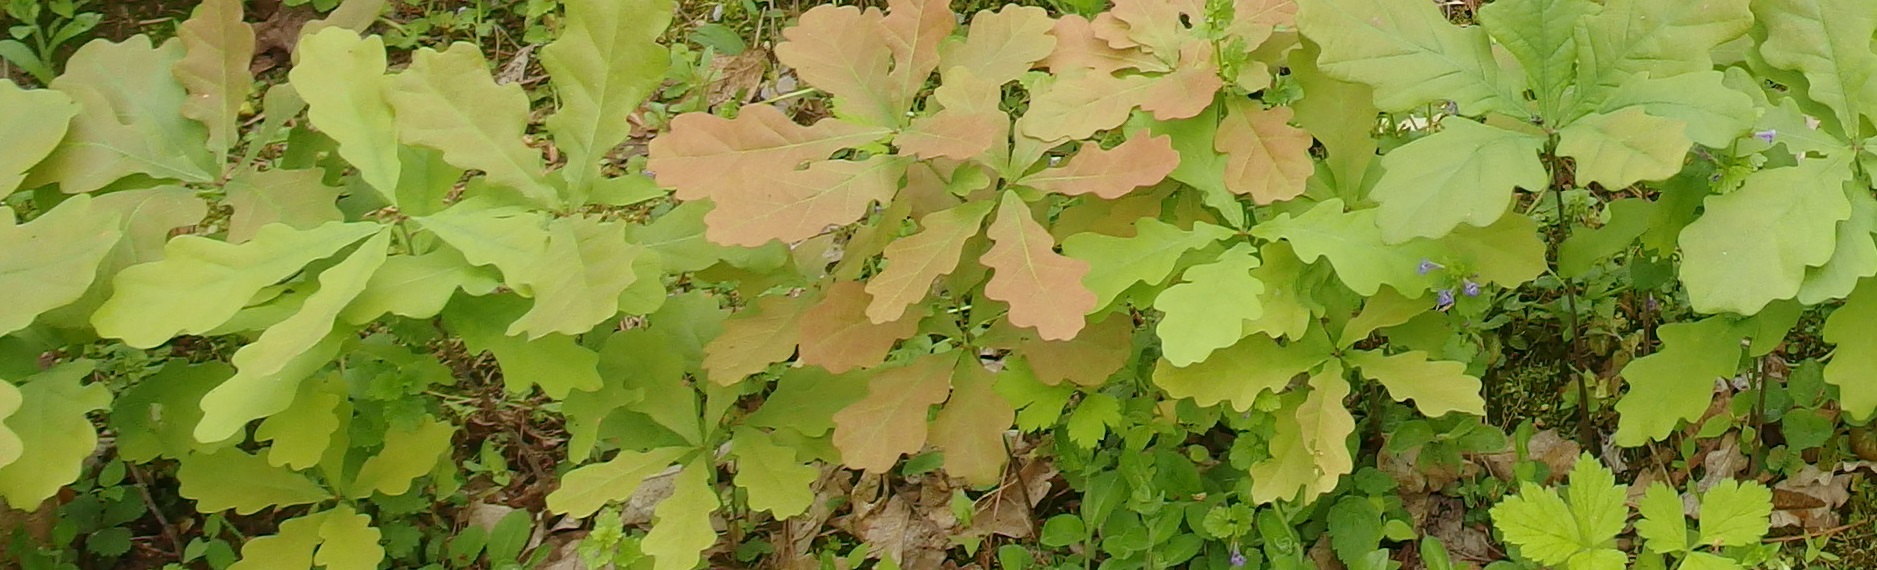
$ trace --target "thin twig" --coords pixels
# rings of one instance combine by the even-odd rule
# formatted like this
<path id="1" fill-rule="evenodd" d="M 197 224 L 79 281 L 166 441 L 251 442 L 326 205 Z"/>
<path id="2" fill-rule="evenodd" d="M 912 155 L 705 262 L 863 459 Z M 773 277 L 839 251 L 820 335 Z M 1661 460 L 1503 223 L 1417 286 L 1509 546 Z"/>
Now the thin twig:
<path id="1" fill-rule="evenodd" d="M 185 549 L 179 536 L 175 532 L 167 518 L 155 502 L 152 495 L 148 489 L 149 485 L 147 477 L 135 463 L 125 462 L 126 467 L 136 481 L 139 494 L 147 508 L 157 521 L 164 537 L 169 540 L 173 548 L 172 553 L 180 560 L 184 555 Z"/>
<path id="2" fill-rule="evenodd" d="M 1777 543 L 1792 542 L 1802 540 L 1806 540 L 1828 536 L 1850 529 L 1864 523 L 1851 523 L 1835 527 L 1821 530 L 1813 532 L 1790 536 L 1764 539 L 1762 543 Z"/>

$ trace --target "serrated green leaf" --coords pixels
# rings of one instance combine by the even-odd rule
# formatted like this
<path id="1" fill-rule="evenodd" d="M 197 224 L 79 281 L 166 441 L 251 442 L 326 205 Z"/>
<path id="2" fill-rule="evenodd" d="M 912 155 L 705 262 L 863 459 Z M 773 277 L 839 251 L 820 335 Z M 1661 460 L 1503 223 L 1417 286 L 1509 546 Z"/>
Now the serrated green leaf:
<path id="1" fill-rule="evenodd" d="M 657 474 L 673 464 L 691 451 L 680 448 L 659 448 L 645 452 L 622 450 L 607 462 L 579 467 L 560 477 L 560 487 L 547 496 L 547 508 L 551 511 L 585 518 L 610 502 L 626 501 L 646 478 Z"/>
<path id="2" fill-rule="evenodd" d="M 1524 483 L 1518 495 L 1505 500 L 1491 510 L 1494 523 L 1508 542 L 1519 545 L 1524 556 L 1548 565 L 1567 565 L 1571 568 L 1599 569 L 1620 568 L 1627 557 L 1614 548 L 1616 535 L 1622 531 L 1628 516 L 1625 488 L 1614 483 L 1614 475 L 1586 454 L 1580 457 L 1570 476 L 1566 497 L 1561 498 L 1556 490 L 1543 488 L 1532 483 Z M 1617 566 L 1608 565 L 1614 559 Z"/>
<path id="3" fill-rule="evenodd" d="M 563 205 L 544 176 L 541 154 L 523 141 L 529 118 L 529 99 L 519 84 L 497 85 L 478 49 L 472 44 L 458 42 L 441 52 L 426 48 L 415 51 L 410 66 L 387 82 L 385 98 L 395 112 L 398 137 L 402 142 L 440 150 L 445 161 L 458 168 L 483 171 L 491 183 L 513 189 L 543 206 L 556 207 Z"/>
<path id="4" fill-rule="evenodd" d="M 206 394 L 202 402 L 205 415 L 195 430 L 198 440 L 207 442 L 224 440 L 250 421 L 278 413 L 291 405 L 299 383 L 307 375 L 304 366 L 318 363 L 325 352 L 317 349 L 335 334 L 335 322 L 341 310 L 363 290 L 371 275 L 384 262 L 390 241 L 390 232 L 382 232 L 368 240 L 344 260 L 320 274 L 318 290 L 311 294 L 294 314 L 264 331 L 257 340 L 239 349 L 231 359 L 238 374 Z"/>
<path id="5" fill-rule="evenodd" d="M 1681 135 L 1685 126 L 1684 121 L 1645 114 L 1640 107 L 1628 107 L 1610 114 L 1595 113 L 1576 119 L 1559 131 L 1557 154 L 1575 159 L 1575 177 L 1579 184 L 1597 183 L 1609 190 L 1624 189 L 1637 182 L 1666 179 L 1679 172 L 1692 142 Z"/>
<path id="6" fill-rule="evenodd" d="M 1714 383 L 1719 378 L 1731 376 L 1736 370 L 1741 353 L 1740 335 L 1725 317 L 1713 317 L 1695 322 L 1680 322 L 1663 325 L 1657 330 L 1664 346 L 1657 352 L 1630 362 L 1620 373 L 1631 388 L 1616 405 L 1620 420 L 1613 440 L 1620 445 L 1632 447 L 1663 438 L 1673 431 L 1679 421 L 1696 421 L 1709 406 Z"/>
<path id="7" fill-rule="evenodd" d="M 119 213 L 95 206 L 88 195 L 66 200 L 30 223 L 0 225 L 0 266 L 0 288 L 9 292 L 9 301 L 0 307 L 0 335 L 12 333 L 28 326 L 41 314 L 76 301 L 83 297 L 99 273 L 99 266 L 119 243 L 121 236 Z M 1 221 L 10 221 L 7 215 Z"/>
<path id="8" fill-rule="evenodd" d="M 231 447 L 207 454 L 200 453 L 183 456 L 177 477 L 181 484 L 178 494 L 194 501 L 198 512 L 211 513 L 233 510 L 238 514 L 251 514 L 266 508 L 315 503 L 332 498 L 332 494 L 306 477 L 285 467 L 272 465 L 265 459 Z"/>
<path id="9" fill-rule="evenodd" d="M 550 75 L 561 104 L 558 111 L 545 121 L 558 146 L 567 156 L 567 168 L 562 170 L 570 203 L 581 203 L 600 172 L 598 161 L 630 133 L 626 117 L 662 82 L 669 59 L 665 48 L 656 42 L 669 23 L 673 9 L 669 0 L 572 0 L 565 3 L 565 24 L 560 37 L 541 49 L 541 62 Z"/>
<path id="10" fill-rule="evenodd" d="M 0 133 L 5 133 L 6 152 L 0 154 L 0 195 L 10 195 L 26 177 L 27 171 L 53 151 L 67 132 L 71 120 L 81 112 L 80 106 L 68 96 L 58 91 L 48 90 L 23 90 L 9 81 L 0 81 Z"/>
<path id="11" fill-rule="evenodd" d="M 18 387 L 20 407 L 4 419 L 4 426 L 17 436 L 21 444 L 17 460 L 0 467 L 0 496 L 10 505 L 33 507 L 56 494 L 60 488 L 73 482 L 80 474 L 83 460 L 95 451 L 98 433 L 86 415 L 90 412 L 107 408 L 113 396 L 103 383 L 82 384 L 82 380 L 93 372 L 95 363 L 83 360 L 61 364 L 23 380 Z"/>
<path id="12" fill-rule="evenodd" d="M 182 41 L 174 40 L 153 47 L 148 36 L 135 35 L 121 43 L 95 41 L 85 44 L 66 61 L 64 74 L 53 81 L 51 87 L 68 95 L 82 107 L 59 146 L 26 176 L 25 187 L 31 188 L 55 182 L 65 194 L 89 193 L 132 174 L 144 174 L 156 178 L 208 183 L 218 171 L 205 147 L 206 131 L 201 124 L 183 117 L 181 110 L 188 93 L 171 73 L 173 64 L 185 57 Z"/>
<path id="13" fill-rule="evenodd" d="M 340 155 L 359 171 L 361 178 L 392 205 L 399 205 L 398 184 L 401 168 L 394 111 L 385 94 L 387 90 L 385 47 L 381 37 L 374 35 L 362 39 L 354 32 L 339 28 L 328 28 L 301 38 L 296 49 L 298 62 L 289 73 L 289 81 L 309 106 L 308 117 L 314 126 L 338 142 Z"/>
<path id="14" fill-rule="evenodd" d="M 1538 191 L 1547 188 L 1551 178 L 1536 154 L 1546 145 L 1545 137 L 1493 127 L 1461 118 L 1450 118 L 1442 123 L 1442 130 L 1391 151 L 1382 158 L 1383 173 L 1369 196 L 1379 204 L 1376 221 L 1387 243 L 1400 243 L 1416 237 L 1439 238 L 1463 223 L 1483 227 L 1496 222 L 1511 204 L 1515 188 Z"/>
<path id="15" fill-rule="evenodd" d="M 123 339 L 128 344 L 142 349 L 157 346 L 180 334 L 202 334 L 224 323 L 248 303 L 263 288 L 279 282 L 300 271 L 307 263 L 333 255 L 340 249 L 380 230 L 376 224 L 354 223 L 330 223 L 311 230 L 295 230 L 284 225 L 267 225 L 249 242 L 237 245 L 198 236 L 180 236 L 167 242 L 162 261 L 134 266 L 119 273 L 114 283 L 115 293 L 91 319 L 100 336 Z"/>
<path id="16" fill-rule="evenodd" d="M 1086 395 L 1071 413 L 1066 423 L 1067 433 L 1072 443 L 1085 449 L 1090 449 L 1099 444 L 1109 429 L 1121 427 L 1123 419 L 1119 400 L 1104 393 L 1096 392 Z"/>
<path id="17" fill-rule="evenodd" d="M 1135 222 L 1136 236 L 1123 238 L 1094 233 L 1083 233 L 1070 236 L 1063 240 L 1062 249 L 1065 255 L 1088 262 L 1091 268 L 1082 281 L 1096 296 L 1095 311 L 1107 306 L 1127 288 L 1137 283 L 1158 284 L 1166 279 L 1183 253 L 1204 247 L 1233 235 L 1230 229 L 1201 222 L 1193 224 L 1193 230 L 1184 230 L 1153 218 L 1143 218 Z"/>
<path id="18" fill-rule="evenodd" d="M 1436 417 L 1452 411 L 1483 416 L 1485 412 L 1480 380 L 1465 373 L 1466 365 L 1460 362 L 1430 360 L 1426 352 L 1416 351 L 1387 356 L 1375 351 L 1353 351 L 1345 354 L 1344 359 L 1349 365 L 1359 369 L 1362 375 L 1383 384 L 1392 398 L 1402 402 L 1413 399 L 1418 410 L 1426 416 Z"/>
<path id="19" fill-rule="evenodd" d="M 1660 481 L 1651 485 L 1637 505 L 1642 518 L 1634 523 L 1637 535 L 1644 540 L 1649 551 L 1659 553 L 1685 552 L 1688 548 L 1688 531 L 1681 498 L 1672 488 Z"/>
<path id="20" fill-rule="evenodd" d="M 1244 337 L 1246 324 L 1263 317 L 1263 307 L 1259 297 L 1265 293 L 1265 285 L 1250 273 L 1261 263 L 1254 255 L 1256 248 L 1248 244 L 1240 244 L 1220 255 L 1214 262 L 1189 268 L 1182 275 L 1182 283 L 1169 287 L 1155 298 L 1152 306 L 1165 314 L 1154 330 L 1161 341 L 1163 355 L 1171 365 L 1183 367 L 1205 360 L 1215 351 L 1232 345 Z"/>
<path id="21" fill-rule="evenodd" d="M 1824 369 L 1824 380 L 1839 387 L 1840 393 L 1839 403 L 1848 417 L 1855 421 L 1866 421 L 1877 411 L 1877 384 L 1870 381 L 1873 374 L 1877 374 L 1877 350 L 1863 349 L 1875 340 L 1870 333 L 1877 324 L 1877 279 L 1863 279 L 1852 293 L 1843 306 L 1832 312 L 1826 321 L 1823 331 L 1824 340 L 1839 346 Z"/>
<path id="22" fill-rule="evenodd" d="M 1793 298 L 1799 291 L 1808 268 L 1829 262 L 1837 241 L 1837 226 L 1853 213 L 1841 185 L 1851 176 L 1846 163 L 1837 159 L 1823 159 L 1755 172 L 1736 191 L 1707 198 L 1704 214 L 1679 234 L 1683 257 L 1680 275 L 1694 310 L 1706 313 L 1729 312 L 1752 315 L 1773 300 Z"/>
<path id="23" fill-rule="evenodd" d="M 720 504 L 715 490 L 710 481 L 711 464 L 706 461 L 695 461 L 682 469 L 674 479 L 672 494 L 654 508 L 652 528 L 641 543 L 642 550 L 654 558 L 654 570 L 690 570 L 700 562 L 700 553 L 717 541 L 717 534 L 711 526 L 710 517 Z"/>
<path id="24" fill-rule="evenodd" d="M 778 444 L 768 435 L 754 429 L 738 428 L 731 441 L 731 448 L 736 457 L 735 484 L 748 493 L 748 504 L 751 509 L 766 511 L 779 520 L 789 518 L 805 512 L 814 501 L 815 496 L 811 486 L 820 474 L 820 470 L 811 465 L 805 465 L 796 460 L 794 448 Z"/>
<path id="25" fill-rule="evenodd" d="M 1806 96 L 1830 109 L 1847 136 L 1856 141 L 1870 134 L 1863 131 L 1861 117 L 1877 116 L 1877 52 L 1873 52 L 1869 39 L 1877 30 L 1877 13 L 1866 3 L 1855 0 L 1769 0 L 1753 3 L 1753 14 L 1768 31 L 1758 47 L 1759 55 L 1770 65 L 1804 74 Z"/>
<path id="26" fill-rule="evenodd" d="M 1404 112 L 1436 101 L 1453 100 L 1466 115 L 1493 112 L 1520 114 L 1523 106 L 1509 77 L 1502 77 L 1492 56 L 1486 32 L 1478 28 L 1461 28 L 1451 25 L 1436 6 L 1389 0 L 1299 0 L 1297 24 L 1302 32 L 1322 47 L 1317 63 L 1325 73 L 1340 80 L 1373 85 L 1376 106 L 1387 112 Z"/>
<path id="27" fill-rule="evenodd" d="M 1250 466 L 1252 480 L 1251 499 L 1261 504 L 1294 499 L 1307 503 L 1335 488 L 1341 476 L 1352 472 L 1353 462 L 1346 440 L 1354 430 L 1354 419 L 1342 402 L 1351 391 L 1339 364 L 1332 362 L 1308 380 L 1311 390 L 1307 396 L 1287 395 L 1285 409 L 1276 413 L 1277 422 L 1269 443 L 1271 458 Z"/>
<path id="28" fill-rule="evenodd" d="M 417 425 L 407 429 L 391 428 L 384 435 L 385 444 L 377 454 L 365 460 L 348 486 L 347 496 L 357 499 L 371 496 L 375 492 L 390 496 L 403 495 L 416 478 L 430 472 L 439 460 L 444 459 L 451 448 L 452 438 L 457 429 L 455 425 L 426 416 Z"/>
<path id="29" fill-rule="evenodd" d="M 1702 497 L 1699 524 L 1699 542 L 1716 547 L 1735 547 L 1759 544 L 1769 529 L 1769 519 L 1773 506 L 1771 490 L 1756 481 L 1724 480 L 1710 488 Z"/>

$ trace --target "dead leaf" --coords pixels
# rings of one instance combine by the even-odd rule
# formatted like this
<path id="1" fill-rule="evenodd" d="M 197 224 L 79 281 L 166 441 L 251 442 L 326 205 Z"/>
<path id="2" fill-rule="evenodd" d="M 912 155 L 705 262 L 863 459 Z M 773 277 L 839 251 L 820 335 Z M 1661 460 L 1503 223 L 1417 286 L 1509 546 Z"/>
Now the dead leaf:
<path id="1" fill-rule="evenodd" d="M 710 107 L 715 108 L 729 101 L 748 102 L 765 77 L 769 60 L 769 53 L 761 48 L 752 47 L 735 56 L 718 56 L 713 59 L 710 70 L 711 80 L 705 91 L 705 100 Z"/>
<path id="2" fill-rule="evenodd" d="M 1771 516 L 1771 525 L 1775 528 L 1796 527 L 1807 532 L 1836 527 L 1841 523 L 1837 509 L 1850 499 L 1848 488 L 1854 474 L 1835 474 L 1808 464 L 1797 473 L 1773 485 L 1774 510 Z"/>
<path id="3" fill-rule="evenodd" d="M 1704 493 L 1713 486 L 1723 481 L 1734 479 L 1747 467 L 1748 459 L 1739 451 L 1738 432 L 1730 432 L 1723 436 L 1717 446 L 1703 456 L 1704 473 L 1697 485 L 1697 490 Z"/>

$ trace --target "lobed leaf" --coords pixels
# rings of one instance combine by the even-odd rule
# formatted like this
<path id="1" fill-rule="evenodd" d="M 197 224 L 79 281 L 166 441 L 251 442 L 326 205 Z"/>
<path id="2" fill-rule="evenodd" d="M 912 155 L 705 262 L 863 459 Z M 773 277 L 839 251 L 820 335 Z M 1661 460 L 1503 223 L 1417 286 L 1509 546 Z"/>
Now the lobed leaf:
<path id="1" fill-rule="evenodd" d="M 1088 262 L 1059 254 L 1053 250 L 1054 239 L 1032 219 L 1026 206 L 1012 193 L 1004 193 L 996 217 L 985 232 L 993 244 L 978 260 L 994 272 L 984 289 L 986 297 L 1010 304 L 1008 319 L 1012 325 L 1034 328 L 1044 340 L 1066 340 L 1074 337 L 1084 326 L 1083 316 L 1101 305 L 1096 294 L 1081 284 L 1092 268 Z"/>
<path id="2" fill-rule="evenodd" d="M 1657 330 L 1664 346 L 1660 351 L 1630 362 L 1620 373 L 1631 388 L 1615 406 L 1619 414 L 1619 424 L 1613 440 L 1618 444 L 1631 447 L 1667 437 L 1680 421 L 1697 421 L 1708 407 L 1715 380 L 1733 375 L 1737 367 L 1741 351 L 1740 337 L 1726 317 L 1711 317 L 1700 321 L 1665 324 Z"/>
<path id="3" fill-rule="evenodd" d="M 865 312 L 869 322 L 882 324 L 899 320 L 908 307 L 924 299 L 930 291 L 933 280 L 940 276 L 950 274 L 957 268 L 967 241 L 978 235 L 983 219 L 994 205 L 988 201 L 975 201 L 932 213 L 921 219 L 921 232 L 895 240 L 884 248 L 885 268 L 866 282 L 865 291 L 871 299 Z"/>
<path id="4" fill-rule="evenodd" d="M 57 494 L 61 488 L 74 482 L 80 475 L 84 459 L 94 454 L 99 434 L 86 415 L 90 412 L 106 409 L 111 404 L 112 394 L 103 383 L 82 383 L 94 370 L 96 364 L 86 359 L 57 365 L 23 380 L 18 387 L 19 407 L 4 418 L 4 426 L 20 442 L 17 459 L 0 467 L 0 498 L 10 505 L 35 506 Z"/>
<path id="5" fill-rule="evenodd" d="M 447 163 L 464 170 L 481 170 L 493 184 L 514 189 L 541 206 L 560 207 L 565 202 L 546 181 L 539 151 L 529 147 L 524 140 L 531 110 L 528 97 L 519 84 L 497 85 L 478 49 L 473 44 L 457 43 L 441 52 L 426 48 L 414 51 L 410 66 L 386 83 L 384 97 L 394 111 L 398 139 L 405 143 L 437 149 Z"/>
<path id="6" fill-rule="evenodd" d="M 68 199 L 28 223 L 0 225 L 0 262 L 0 287 L 9 292 L 9 301 L 0 307 L 0 336 L 24 329 L 42 314 L 74 302 L 83 297 L 99 274 L 99 267 L 122 241 L 123 233 L 119 226 L 123 218 L 119 213 L 100 207 L 87 195 Z M 10 222 L 10 213 L 2 219 Z"/>
<path id="7" fill-rule="evenodd" d="M 1151 136 L 1144 132 L 1137 132 L 1126 141 L 1109 150 L 1086 144 L 1062 166 L 1044 169 L 1015 182 L 1041 191 L 1073 196 L 1091 194 L 1109 200 L 1117 199 L 1138 188 L 1157 184 L 1176 168 L 1180 160 L 1168 136 Z"/>
<path id="8" fill-rule="evenodd" d="M 656 42 L 668 26 L 674 8 L 671 0 L 566 0 L 565 22 L 558 38 L 541 49 L 541 65 L 548 71 L 561 106 L 544 122 L 559 149 L 568 156 L 562 174 L 569 202 L 580 203 L 600 175 L 599 161 L 631 133 L 626 117 L 659 87 L 670 61 L 666 49 Z"/>
<path id="9" fill-rule="evenodd" d="M 328 28 L 300 39 L 296 52 L 300 59 L 288 74 L 291 84 L 308 105 L 308 120 L 338 143 L 340 156 L 359 171 L 361 178 L 391 205 L 399 205 L 398 186 L 402 167 L 398 147 L 398 131 L 393 108 L 386 94 L 390 82 L 386 76 L 385 48 L 381 37 L 375 35 L 365 38 L 343 28 Z"/>
<path id="10" fill-rule="evenodd" d="M 1442 123 L 1441 131 L 1398 148 L 1382 157 L 1384 172 L 1369 196 L 1379 204 L 1376 221 L 1387 243 L 1400 243 L 1416 237 L 1439 238 L 1463 223 L 1483 227 L 1494 223 L 1510 206 L 1516 187 L 1535 191 L 1547 188 L 1551 177 L 1536 155 L 1547 142 L 1542 136 L 1499 128 L 1455 117 Z"/>
<path id="11" fill-rule="evenodd" d="M 1322 48 L 1317 63 L 1325 73 L 1340 80 L 1367 84 L 1374 87 L 1375 105 L 1385 112 L 1403 112 L 1441 100 L 1452 100 L 1464 114 L 1474 115 L 1492 112 L 1521 115 L 1524 107 L 1511 78 L 1503 77 L 1492 56 L 1486 34 L 1479 28 L 1456 28 L 1450 24 L 1435 5 L 1394 0 L 1298 0 L 1297 25 L 1302 32 Z M 1467 152 L 1454 149 L 1455 154 L 1463 155 Z"/>
<path id="12" fill-rule="evenodd" d="M 74 117 L 80 114 L 82 108 L 69 96 L 54 90 L 23 90 L 9 81 L 0 81 L 0 138 L 6 141 L 5 152 L 0 152 L 0 195 L 11 194 L 27 178 L 28 170 L 58 148 Z"/>
<path id="13" fill-rule="evenodd" d="M 962 360 L 959 352 L 921 355 L 905 365 L 877 370 L 868 381 L 869 390 L 865 397 L 834 414 L 833 445 L 841 451 L 842 462 L 849 467 L 877 474 L 891 470 L 901 455 L 916 453 L 925 445 L 927 436 L 927 415 L 929 407 L 945 401 L 951 389 L 954 370 Z"/>
<path id="14" fill-rule="evenodd" d="M 227 151 L 240 139 L 239 113 L 253 88 L 253 77 L 249 65 L 254 56 L 255 34 L 253 27 L 244 22 L 244 9 L 241 0 L 204 0 L 192 13 L 191 17 L 178 26 L 176 33 L 187 54 L 174 65 L 173 72 L 190 95 L 181 108 L 181 115 L 201 123 L 206 127 L 208 148 L 217 153 L 217 164 L 226 162 Z"/>
<path id="15" fill-rule="evenodd" d="M 1257 320 L 1264 312 L 1260 297 L 1267 287 L 1250 272 L 1261 262 L 1254 256 L 1256 249 L 1248 244 L 1237 244 L 1211 262 L 1186 269 L 1182 275 L 1182 283 L 1171 286 L 1155 297 L 1152 306 L 1165 314 L 1154 329 L 1160 339 L 1163 356 L 1172 366 L 1185 367 L 1206 360 L 1214 351 L 1231 346 L 1246 336 L 1246 325 Z"/>
<path id="16" fill-rule="evenodd" d="M 1739 190 L 1706 198 L 1704 215 L 1679 232 L 1683 259 L 1679 273 L 1694 310 L 1705 313 L 1730 312 L 1745 315 L 1755 314 L 1770 301 L 1795 297 L 1801 288 L 1807 269 L 1830 261 L 1837 241 L 1837 224 L 1851 217 L 1851 205 L 1841 187 L 1851 174 L 1840 159 L 1809 160 L 1794 166 L 1765 169 L 1748 176 Z"/>

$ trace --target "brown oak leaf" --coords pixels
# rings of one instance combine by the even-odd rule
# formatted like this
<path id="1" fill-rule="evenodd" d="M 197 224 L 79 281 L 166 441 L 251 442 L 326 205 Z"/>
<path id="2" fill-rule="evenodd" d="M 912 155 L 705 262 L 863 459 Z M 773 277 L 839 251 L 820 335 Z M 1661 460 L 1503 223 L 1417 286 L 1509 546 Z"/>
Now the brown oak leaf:
<path id="1" fill-rule="evenodd" d="M 726 319 L 723 324 L 723 332 L 705 346 L 702 366 L 709 380 L 719 385 L 729 386 L 793 355 L 800 336 L 799 320 L 809 305 L 805 296 L 773 295 L 759 298 L 750 306 Z"/>
<path id="2" fill-rule="evenodd" d="M 914 335 L 926 311 L 915 311 L 902 314 L 898 320 L 881 324 L 872 323 L 865 314 L 869 299 L 860 282 L 842 281 L 830 285 L 819 302 L 804 313 L 800 321 L 800 360 L 802 364 L 819 366 L 837 374 L 851 370 L 879 365 L 896 342 Z"/>
<path id="3" fill-rule="evenodd" d="M 884 249 L 886 268 L 870 280 L 864 289 L 872 299 L 866 309 L 867 318 L 874 323 L 886 323 L 900 319 L 908 306 L 922 300 L 930 290 L 934 279 L 951 272 L 958 264 L 966 241 L 977 234 L 983 220 L 993 205 L 987 201 L 969 203 L 930 214 L 921 220 L 922 230 L 915 234 L 896 240 Z"/>
<path id="4" fill-rule="evenodd" d="M 1179 156 L 1173 147 L 1171 136 L 1151 136 L 1144 130 L 1134 134 L 1130 139 L 1110 150 L 1088 143 L 1062 166 L 1043 170 L 1022 179 L 1019 183 L 1043 191 L 1071 195 L 1093 194 L 1107 200 L 1120 198 L 1134 189 L 1159 183 L 1179 165 Z"/>
<path id="5" fill-rule="evenodd" d="M 1218 129 L 1214 142 L 1215 149 L 1227 156 L 1225 178 L 1226 188 L 1235 194 L 1250 195 L 1257 204 L 1267 204 L 1296 197 L 1304 192 L 1307 180 L 1315 168 L 1308 153 L 1313 139 L 1307 131 L 1288 125 L 1293 113 L 1286 107 L 1263 109 L 1252 100 L 1230 102 L 1226 116 Z"/>
<path id="6" fill-rule="evenodd" d="M 922 356 L 905 365 L 877 371 L 870 380 L 867 396 L 833 415 L 835 426 L 832 443 L 840 450 L 844 465 L 874 473 L 889 472 L 901 455 L 917 453 L 925 444 L 928 430 L 927 416 L 930 406 L 944 402 L 950 391 L 954 371 L 962 351 Z"/>
<path id="7" fill-rule="evenodd" d="M 1092 269 L 1088 262 L 1064 256 L 1054 251 L 1055 242 L 1045 229 L 1033 219 L 1026 205 L 1012 193 L 1004 193 L 996 218 L 986 231 L 993 245 L 979 260 L 994 271 L 984 288 L 985 296 L 1009 304 L 1008 320 L 1015 326 L 1035 328 L 1042 339 L 1065 340 L 1074 337 L 1084 326 L 1083 316 L 1096 307 L 1096 295 L 1082 284 L 1082 278 Z"/>
<path id="8" fill-rule="evenodd" d="M 837 151 L 880 140 L 892 131 L 884 128 L 862 126 L 826 118 L 809 127 L 796 124 L 775 107 L 767 105 L 744 106 L 734 120 L 703 113 L 687 113 L 672 119 L 670 131 L 650 142 L 647 166 L 661 186 L 675 189 L 674 197 L 682 201 L 724 196 L 720 203 L 744 201 L 771 188 L 775 178 L 796 170 L 804 163 L 827 160 Z"/>

